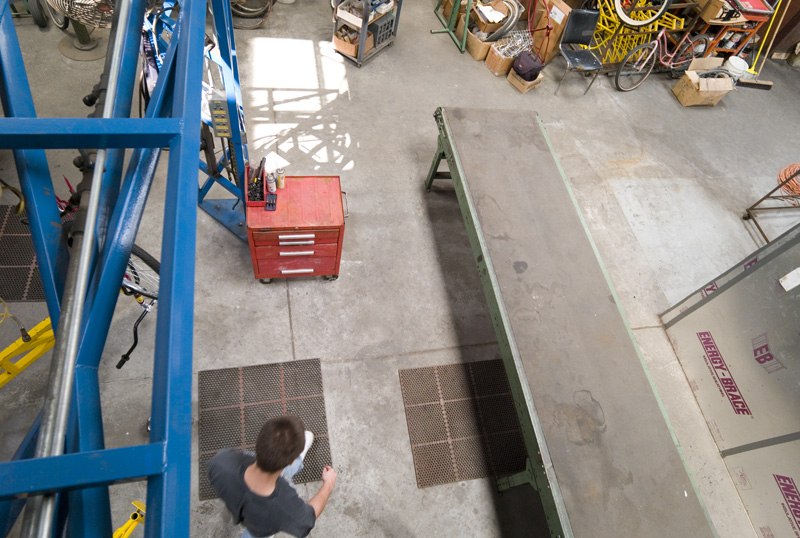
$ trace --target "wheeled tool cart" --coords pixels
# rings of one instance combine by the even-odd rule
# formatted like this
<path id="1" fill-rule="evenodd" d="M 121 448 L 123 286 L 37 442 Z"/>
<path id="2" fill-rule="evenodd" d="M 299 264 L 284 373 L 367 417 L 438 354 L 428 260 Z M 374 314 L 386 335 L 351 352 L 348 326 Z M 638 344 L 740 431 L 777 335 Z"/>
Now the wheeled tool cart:
<path id="1" fill-rule="evenodd" d="M 306 276 L 323 276 L 330 281 L 338 278 L 342 247 L 345 214 L 339 176 L 286 176 L 285 187 L 277 190 L 274 205 L 270 205 L 263 201 L 258 202 L 248 201 L 246 210 L 248 243 L 250 247 L 255 278 L 266 284 L 274 278 Z"/>
<path id="2" fill-rule="evenodd" d="M 382 50 L 391 45 L 396 37 L 402 0 L 335 0 L 334 25 L 333 38 L 334 46 L 339 53 L 355 63 L 359 67 Z"/>

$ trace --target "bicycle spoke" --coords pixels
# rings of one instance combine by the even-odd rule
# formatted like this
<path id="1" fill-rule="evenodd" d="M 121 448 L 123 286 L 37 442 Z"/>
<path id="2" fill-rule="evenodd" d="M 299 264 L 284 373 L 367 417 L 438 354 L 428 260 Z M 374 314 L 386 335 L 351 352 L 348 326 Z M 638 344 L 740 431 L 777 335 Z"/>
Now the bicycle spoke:
<path id="1" fill-rule="evenodd" d="M 134 245 L 121 285 L 124 294 L 137 296 L 137 301 L 140 296 L 156 299 L 158 298 L 159 276 L 158 272 L 160 268 L 158 262 L 150 255 L 145 251 L 136 245 Z"/>
<path id="2" fill-rule="evenodd" d="M 615 76 L 615 86 L 621 91 L 630 91 L 638 87 L 650 74 L 657 59 L 658 52 L 655 42 L 651 42 L 640 45 L 632 50 L 628 54 L 621 64 Z"/>

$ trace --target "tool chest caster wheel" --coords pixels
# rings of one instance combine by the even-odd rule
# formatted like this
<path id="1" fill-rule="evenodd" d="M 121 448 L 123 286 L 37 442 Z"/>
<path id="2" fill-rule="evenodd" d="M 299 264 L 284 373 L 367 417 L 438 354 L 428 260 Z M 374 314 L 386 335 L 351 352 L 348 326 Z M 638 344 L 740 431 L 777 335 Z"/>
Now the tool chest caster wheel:
<path id="1" fill-rule="evenodd" d="M 339 277 L 339 275 L 325 275 L 322 277 L 326 280 L 331 281 L 337 280 Z"/>
<path id="2" fill-rule="evenodd" d="M 273 279 L 271 278 L 263 278 L 259 279 L 259 282 L 263 284 L 267 284 L 271 283 Z"/>

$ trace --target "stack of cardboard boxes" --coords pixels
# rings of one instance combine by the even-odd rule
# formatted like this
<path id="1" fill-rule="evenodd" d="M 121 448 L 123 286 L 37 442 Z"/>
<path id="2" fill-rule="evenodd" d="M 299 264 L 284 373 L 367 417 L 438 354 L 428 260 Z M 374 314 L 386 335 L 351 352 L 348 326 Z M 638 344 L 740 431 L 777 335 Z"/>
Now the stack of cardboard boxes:
<path id="1" fill-rule="evenodd" d="M 483 34 L 490 34 L 498 30 L 504 22 L 490 22 L 484 19 L 474 7 L 468 18 L 466 12 L 466 6 L 462 3 L 462 11 L 459 16 L 455 36 L 460 39 L 464 34 L 466 24 L 466 50 L 476 61 L 484 61 L 488 69 L 496 76 L 506 76 L 510 83 L 522 93 L 526 93 L 541 84 L 543 77 L 541 73 L 535 80 L 528 82 L 517 75 L 512 68 L 514 57 L 505 56 L 502 52 L 504 41 L 489 42 L 481 40 L 472 30 L 471 26 Z M 546 64 L 559 54 L 558 45 L 571 7 L 562 0 L 546 0 L 546 9 L 545 2 L 541 2 L 535 12 L 532 49 Z M 508 15 L 508 8 L 502 0 L 495 0 L 491 5 L 494 9 Z M 443 3 L 445 19 L 448 19 L 454 0 L 447 0 Z"/>

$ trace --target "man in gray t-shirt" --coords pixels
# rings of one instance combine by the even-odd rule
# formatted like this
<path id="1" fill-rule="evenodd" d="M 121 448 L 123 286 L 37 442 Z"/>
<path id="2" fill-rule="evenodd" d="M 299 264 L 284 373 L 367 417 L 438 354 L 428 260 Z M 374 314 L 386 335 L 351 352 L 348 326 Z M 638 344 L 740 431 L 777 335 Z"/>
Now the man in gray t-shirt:
<path id="1" fill-rule="evenodd" d="M 268 421 L 262 428 L 256 440 L 255 454 L 228 448 L 220 451 L 207 463 L 211 483 L 234 517 L 236 523 L 242 523 L 246 528 L 242 538 L 267 537 L 281 531 L 300 538 L 307 536 L 322 512 L 333 489 L 337 476 L 336 470 L 329 466 L 325 467 L 322 474 L 323 487 L 306 503 L 298 496 L 290 479 L 303 468 L 303 459 L 313 441 L 313 433 L 304 430 L 304 425 L 298 417 L 282 416 Z"/>

